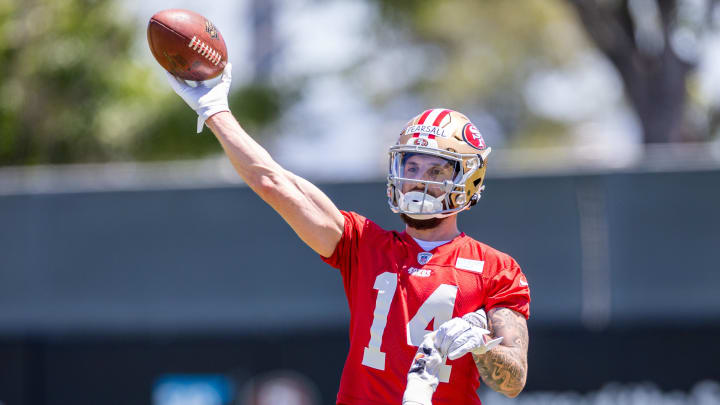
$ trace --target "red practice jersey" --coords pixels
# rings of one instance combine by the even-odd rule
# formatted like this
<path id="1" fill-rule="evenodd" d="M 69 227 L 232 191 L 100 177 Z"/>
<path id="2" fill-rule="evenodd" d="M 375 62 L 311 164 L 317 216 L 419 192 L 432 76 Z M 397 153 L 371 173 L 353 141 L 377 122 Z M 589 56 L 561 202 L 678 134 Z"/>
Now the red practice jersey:
<path id="1" fill-rule="evenodd" d="M 343 371 L 337 402 L 345 405 L 400 404 L 407 381 L 407 374 L 422 337 L 450 319 L 483 308 L 505 307 L 516 311 L 528 318 L 530 297 L 527 281 L 518 264 L 510 256 L 474 240 L 463 233 L 448 243 L 426 252 L 405 232 L 387 231 L 356 213 L 343 211 L 345 222 L 343 235 L 331 257 L 322 259 L 341 271 L 350 310 L 350 347 Z M 441 368 L 439 385 L 433 397 L 433 404 L 481 404 L 476 392 L 481 381 L 471 354 L 452 361 L 448 359 Z"/>

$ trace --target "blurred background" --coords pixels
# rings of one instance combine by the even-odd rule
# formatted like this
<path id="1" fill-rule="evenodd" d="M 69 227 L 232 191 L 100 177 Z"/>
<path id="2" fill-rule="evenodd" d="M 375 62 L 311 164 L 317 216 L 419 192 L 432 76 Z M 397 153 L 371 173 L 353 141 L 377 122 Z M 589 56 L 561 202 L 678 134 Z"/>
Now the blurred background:
<path id="1" fill-rule="evenodd" d="M 516 257 L 532 286 L 530 368 L 526 390 L 514 401 L 481 389 L 484 404 L 720 404 L 720 135 L 720 6 L 715 0 L 393 0 L 258 0 L 205 2 L 145 0 L 0 0 L 0 404 L 310 405 L 333 404 L 348 346 L 348 310 L 339 274 L 321 262 L 237 177 L 211 133 L 194 134 L 196 116 L 171 90 L 147 46 L 144 30 L 151 15 L 165 8 L 189 8 L 212 19 L 225 38 L 234 68 L 231 107 L 240 122 L 282 165 L 318 184 L 343 209 L 356 211 L 389 228 L 402 228 L 384 201 L 387 151 L 405 122 L 428 107 L 449 107 L 468 114 L 493 148 L 483 201 L 460 220 L 464 232 Z"/>

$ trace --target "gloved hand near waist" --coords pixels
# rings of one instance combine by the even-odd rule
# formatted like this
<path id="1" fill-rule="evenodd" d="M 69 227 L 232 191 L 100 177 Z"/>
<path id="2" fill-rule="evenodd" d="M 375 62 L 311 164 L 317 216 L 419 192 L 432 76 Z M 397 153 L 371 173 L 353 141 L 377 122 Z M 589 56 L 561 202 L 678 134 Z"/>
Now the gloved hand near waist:
<path id="1" fill-rule="evenodd" d="M 479 310 L 465 315 L 461 318 L 454 318 L 442 324 L 435 333 L 434 342 L 435 345 L 443 356 L 447 356 L 451 361 L 461 357 L 469 352 L 479 355 L 483 354 L 500 344 L 503 338 L 491 339 L 491 333 L 488 329 L 487 316 L 483 308 Z"/>
<path id="2" fill-rule="evenodd" d="M 503 338 L 490 339 L 486 314 L 483 308 L 459 318 L 454 318 L 442 324 L 437 331 L 426 334 L 415 356 L 407 377 L 407 384 L 403 399 L 403 405 L 431 405 L 432 396 L 439 384 L 438 373 L 445 357 L 455 360 L 470 352 L 480 356 L 499 344 Z"/>

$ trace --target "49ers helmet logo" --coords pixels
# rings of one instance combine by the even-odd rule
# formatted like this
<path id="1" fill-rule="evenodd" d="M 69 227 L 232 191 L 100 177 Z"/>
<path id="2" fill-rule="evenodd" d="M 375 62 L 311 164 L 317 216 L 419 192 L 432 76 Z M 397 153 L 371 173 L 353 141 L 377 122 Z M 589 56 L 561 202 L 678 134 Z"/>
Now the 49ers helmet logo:
<path id="1" fill-rule="evenodd" d="M 415 146 L 416 145 L 424 147 L 427 147 L 429 144 L 428 140 L 423 138 L 414 138 L 412 142 Z"/>
<path id="2" fill-rule="evenodd" d="M 478 129 L 471 123 L 466 123 L 462 131 L 464 140 L 475 149 L 483 150 L 487 147 L 483 138 Z"/>

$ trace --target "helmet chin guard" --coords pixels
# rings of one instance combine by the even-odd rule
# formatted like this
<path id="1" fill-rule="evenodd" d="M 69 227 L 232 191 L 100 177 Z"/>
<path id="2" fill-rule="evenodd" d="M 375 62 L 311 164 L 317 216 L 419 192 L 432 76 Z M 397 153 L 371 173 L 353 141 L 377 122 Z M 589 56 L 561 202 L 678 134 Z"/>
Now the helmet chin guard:
<path id="1" fill-rule="evenodd" d="M 418 191 L 411 191 L 404 194 L 397 190 L 399 204 L 402 211 L 412 218 L 417 219 L 426 219 L 435 217 L 435 215 L 422 213 L 428 212 L 431 213 L 441 211 L 443 208 L 444 194 L 438 197 L 434 197 L 431 195 Z"/>
<path id="2" fill-rule="evenodd" d="M 476 128 L 463 114 L 447 109 L 432 109 L 422 113 L 409 122 L 403 130 L 396 144 L 389 149 L 388 191 L 388 204 L 393 212 L 404 214 L 416 219 L 444 218 L 469 208 L 479 200 L 487 164 L 487 158 L 491 151 Z"/>

